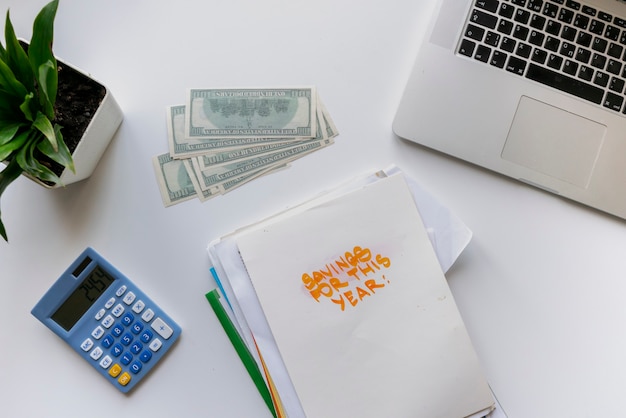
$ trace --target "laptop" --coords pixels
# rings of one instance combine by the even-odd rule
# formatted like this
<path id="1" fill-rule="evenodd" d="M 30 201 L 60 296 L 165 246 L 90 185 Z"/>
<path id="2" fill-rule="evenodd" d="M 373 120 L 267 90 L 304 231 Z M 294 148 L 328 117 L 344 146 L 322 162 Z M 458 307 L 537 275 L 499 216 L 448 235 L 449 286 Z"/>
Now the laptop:
<path id="1" fill-rule="evenodd" d="M 442 152 L 619 217 L 626 220 L 626 3 L 616 0 L 589 0 L 585 2 L 569 0 L 439 0 L 420 49 L 393 123 L 393 130 L 399 137 Z"/>

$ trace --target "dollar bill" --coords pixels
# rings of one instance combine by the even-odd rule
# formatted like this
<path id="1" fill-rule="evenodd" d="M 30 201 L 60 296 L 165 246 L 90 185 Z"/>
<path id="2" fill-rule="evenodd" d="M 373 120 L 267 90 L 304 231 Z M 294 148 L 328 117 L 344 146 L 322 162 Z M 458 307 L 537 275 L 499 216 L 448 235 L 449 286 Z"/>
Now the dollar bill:
<path id="1" fill-rule="evenodd" d="M 206 154 L 196 157 L 198 164 L 199 170 L 205 170 L 210 168 L 228 164 L 237 161 L 264 155 L 283 149 L 289 148 L 294 146 L 294 143 L 283 143 L 269 144 L 224 151 L 216 153 Z"/>
<path id="2" fill-rule="evenodd" d="M 168 106 L 166 110 L 167 132 L 170 155 L 176 159 L 182 159 L 209 153 L 217 153 L 239 149 L 243 147 L 250 147 L 277 144 L 292 143 L 295 139 L 289 138 L 272 138 L 256 137 L 234 138 L 212 138 L 214 139 L 201 138 L 187 139 L 184 134 L 185 128 L 185 123 L 186 105 L 175 105 L 173 106 Z"/>
<path id="3" fill-rule="evenodd" d="M 196 166 L 197 162 L 193 159 L 194 166 L 200 182 L 201 189 L 205 190 L 223 183 L 231 179 L 261 170 L 266 168 L 277 167 L 292 161 L 310 153 L 316 151 L 333 143 L 333 139 L 327 139 L 323 140 L 314 140 L 304 141 L 292 147 L 273 153 L 216 167 L 212 167 L 205 170 L 201 170 Z"/>
<path id="4" fill-rule="evenodd" d="M 219 184 L 218 188 L 219 187 L 221 194 L 225 194 L 258 178 L 281 170 L 288 166 L 284 165 L 283 166 L 266 168 L 246 174 L 242 176 L 236 177 Z"/>
<path id="5" fill-rule="evenodd" d="M 215 187 L 204 190 L 201 189 L 197 175 L 192 165 L 191 159 L 179 160 L 182 161 L 187 172 L 189 176 L 197 196 L 199 200 L 203 202 L 221 194 L 223 190 L 219 187 Z"/>
<path id="6" fill-rule="evenodd" d="M 289 88 L 195 89 L 189 89 L 187 93 L 185 120 L 185 137 L 189 139 L 205 138 L 210 139 L 216 138 L 273 137 L 284 137 L 288 138 L 301 137 L 312 138 L 316 136 L 316 125 L 317 93 L 315 87 L 294 87 Z"/>
<path id="7" fill-rule="evenodd" d="M 295 142 L 301 142 L 305 139 L 297 139 L 293 141 L 261 145 L 250 147 L 242 147 L 235 149 L 209 153 L 197 157 L 197 166 L 200 170 L 204 171 L 210 168 L 228 164 L 236 161 L 253 158 L 252 157 L 266 155 L 284 149 L 290 148 L 298 144 Z M 318 98 L 318 106 L 316 114 L 317 134 L 315 139 L 319 140 L 328 139 L 336 136 L 335 132 L 331 129 L 329 130 L 326 125 L 326 120 L 330 118 L 330 115 L 323 115 L 323 109 Z"/>
<path id="8" fill-rule="evenodd" d="M 321 110 L 321 115 L 322 123 L 325 130 L 324 137 L 327 138 L 334 138 L 339 135 L 338 131 L 331 116 L 323 102 L 318 98 L 318 106 Z"/>
<path id="9" fill-rule="evenodd" d="M 291 88 L 239 89 L 189 89 L 186 104 L 167 107 L 167 133 L 169 152 L 152 158 L 164 206 L 170 206 L 196 197 L 204 201 L 233 190 L 258 178 L 287 168 L 292 161 L 332 144 L 338 133 L 336 126 L 314 87 L 297 87 Z"/>
<path id="10" fill-rule="evenodd" d="M 194 198 L 197 194 L 190 177 L 182 161 L 173 159 L 168 152 L 157 156 L 153 157 L 153 164 L 160 192 L 163 202 L 166 207 Z"/>

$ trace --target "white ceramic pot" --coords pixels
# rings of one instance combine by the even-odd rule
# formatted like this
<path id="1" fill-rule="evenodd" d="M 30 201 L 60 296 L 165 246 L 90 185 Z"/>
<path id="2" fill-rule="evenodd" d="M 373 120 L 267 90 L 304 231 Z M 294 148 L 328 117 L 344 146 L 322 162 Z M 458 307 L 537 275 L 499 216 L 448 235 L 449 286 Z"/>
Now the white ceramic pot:
<path id="1" fill-rule="evenodd" d="M 98 163 L 112 139 L 123 119 L 123 114 L 121 109 L 108 88 L 83 71 L 72 66 L 57 58 L 59 65 L 82 74 L 103 87 L 106 92 L 97 110 L 93 115 L 91 120 L 72 154 L 75 167 L 75 173 L 68 168 L 64 169 L 60 176 L 60 182 L 56 184 L 52 184 L 44 182 L 39 179 L 28 176 L 31 179 L 46 188 L 58 188 L 88 178 L 94 171 Z"/>

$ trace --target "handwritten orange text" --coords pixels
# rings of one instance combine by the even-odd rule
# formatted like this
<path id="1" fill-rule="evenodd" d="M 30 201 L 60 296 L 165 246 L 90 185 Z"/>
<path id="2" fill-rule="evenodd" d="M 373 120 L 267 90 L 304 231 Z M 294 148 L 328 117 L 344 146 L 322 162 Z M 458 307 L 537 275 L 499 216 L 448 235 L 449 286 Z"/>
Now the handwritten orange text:
<path id="1" fill-rule="evenodd" d="M 301 278 L 304 286 L 312 297 L 318 302 L 322 300 L 329 300 L 340 307 L 343 312 L 349 306 L 354 307 L 369 297 L 375 295 L 377 291 L 389 284 L 389 280 L 385 276 L 383 272 L 391 266 L 391 259 L 380 254 L 373 255 L 369 248 L 355 246 L 352 250 L 346 252 L 331 263 L 328 263 L 321 268 L 312 272 L 303 273 Z"/>

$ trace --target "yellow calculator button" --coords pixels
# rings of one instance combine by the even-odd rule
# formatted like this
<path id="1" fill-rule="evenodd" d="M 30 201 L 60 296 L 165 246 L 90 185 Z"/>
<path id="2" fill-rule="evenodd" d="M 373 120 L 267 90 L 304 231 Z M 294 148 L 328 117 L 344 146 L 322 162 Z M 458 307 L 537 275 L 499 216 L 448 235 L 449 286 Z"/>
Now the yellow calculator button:
<path id="1" fill-rule="evenodd" d="M 127 372 L 123 372 L 125 373 L 121 374 L 118 380 L 118 383 L 123 386 L 125 386 L 131 381 L 131 377 Z"/>
<path id="2" fill-rule="evenodd" d="M 109 375 L 115 378 L 116 377 L 121 373 L 122 369 L 120 365 L 118 364 L 114 364 L 109 370 Z"/>

